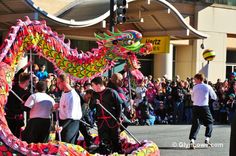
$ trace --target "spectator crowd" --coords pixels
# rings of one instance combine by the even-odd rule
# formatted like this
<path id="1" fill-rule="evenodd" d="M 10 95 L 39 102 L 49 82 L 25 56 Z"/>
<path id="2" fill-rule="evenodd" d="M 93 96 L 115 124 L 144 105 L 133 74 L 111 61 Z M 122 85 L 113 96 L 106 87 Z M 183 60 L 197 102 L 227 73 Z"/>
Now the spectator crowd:
<path id="1" fill-rule="evenodd" d="M 161 78 L 153 79 L 152 75 L 145 76 L 142 80 L 135 81 L 131 79 L 131 84 L 129 89 L 129 81 L 127 75 L 116 73 L 111 78 L 103 77 L 104 83 L 107 87 L 111 88 L 117 91 L 125 103 L 123 106 L 123 113 L 124 122 L 128 122 L 128 124 L 146 125 L 161 124 L 190 124 L 192 117 L 192 107 L 191 92 L 194 85 L 193 78 L 188 77 L 186 80 L 182 80 L 177 74 L 173 80 L 169 80 L 165 75 Z M 226 124 L 230 123 L 235 112 L 236 106 L 235 96 L 236 92 L 236 84 L 234 80 L 235 79 L 222 81 L 219 78 L 215 84 L 209 81 L 205 80 L 206 83 L 212 86 L 218 97 L 217 101 L 210 100 L 209 103 L 210 109 L 214 119 L 214 122 L 218 124 Z M 47 85 L 47 93 L 57 101 L 60 99 L 61 93 L 56 83 L 57 81 L 57 74 L 49 73 L 45 70 L 45 65 L 43 65 L 39 68 L 35 64 L 33 82 L 34 86 L 39 80 L 44 80 Z M 92 89 L 90 81 L 83 83 L 72 81 L 70 83 L 81 97 L 84 98 L 87 91 Z M 88 110 L 89 117 L 89 121 L 93 121 L 95 110 Z"/>

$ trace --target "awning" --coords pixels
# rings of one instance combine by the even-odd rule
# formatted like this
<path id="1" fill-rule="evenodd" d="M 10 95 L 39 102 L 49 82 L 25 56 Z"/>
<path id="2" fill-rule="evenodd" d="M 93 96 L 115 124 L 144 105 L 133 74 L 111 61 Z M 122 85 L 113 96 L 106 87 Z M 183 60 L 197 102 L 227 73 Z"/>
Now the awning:
<path id="1" fill-rule="evenodd" d="M 109 9 L 110 5 L 110 0 L 49 0 L 10 0 L 2 0 L 0 3 L 0 29 L 4 30 L 15 24 L 16 19 L 28 16 L 34 20 L 36 11 L 40 13 L 39 19 L 46 19 L 48 25 L 52 27 L 57 31 L 64 33 L 68 35 L 89 37 L 93 36 L 93 33 L 88 34 L 88 32 L 95 32 L 104 30 L 101 26 L 101 22 L 105 20 L 107 21 L 107 25 L 109 25 L 109 17 L 110 13 Z M 129 1 L 126 16 L 128 20 L 124 25 L 117 25 L 118 29 L 135 29 L 141 32 L 145 36 L 160 36 L 167 35 L 171 36 L 171 39 L 202 39 L 207 38 L 207 35 L 200 32 L 193 28 L 187 20 L 189 18 L 184 18 L 175 7 L 165 0 L 151 0 L 149 5 L 147 0 L 126 0 Z M 145 22 L 141 22 L 141 17 Z"/>

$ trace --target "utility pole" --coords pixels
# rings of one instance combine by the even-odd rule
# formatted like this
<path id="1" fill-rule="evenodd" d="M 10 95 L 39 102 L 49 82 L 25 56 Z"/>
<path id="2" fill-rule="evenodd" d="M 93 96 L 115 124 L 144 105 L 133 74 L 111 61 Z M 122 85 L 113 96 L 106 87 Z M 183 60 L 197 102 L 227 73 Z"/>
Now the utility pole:
<path id="1" fill-rule="evenodd" d="M 115 3 L 114 0 L 110 0 L 110 21 L 109 28 L 111 32 L 114 32 L 115 20 L 115 16 L 114 7 Z"/>
<path id="2" fill-rule="evenodd" d="M 111 32 L 115 32 L 114 31 L 115 24 L 121 24 L 125 23 L 126 19 L 125 15 L 126 11 L 126 4 L 127 4 L 126 0 L 110 0 L 110 20 L 109 29 Z M 112 69 L 108 70 L 108 77 L 111 78 L 112 73 Z M 114 11 L 114 7 L 116 3 L 117 8 L 116 11 Z"/>
<path id="3" fill-rule="evenodd" d="M 110 0 L 110 17 L 109 30 L 112 32 L 114 32 L 114 28 L 115 24 L 114 17 L 115 16 L 114 7 L 115 3 L 114 0 Z M 112 74 L 112 69 L 109 69 L 108 72 L 108 77 L 111 78 Z"/>

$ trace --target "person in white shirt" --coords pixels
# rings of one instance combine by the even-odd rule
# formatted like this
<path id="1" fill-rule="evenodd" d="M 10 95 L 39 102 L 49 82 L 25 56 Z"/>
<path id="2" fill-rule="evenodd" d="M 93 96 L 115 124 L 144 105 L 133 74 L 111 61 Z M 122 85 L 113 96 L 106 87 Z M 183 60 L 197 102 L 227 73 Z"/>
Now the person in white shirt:
<path id="1" fill-rule="evenodd" d="M 27 100 L 24 105 L 29 108 L 30 108 L 30 118 L 27 125 L 25 129 L 22 133 L 22 140 L 23 140 L 29 143 L 45 143 L 48 141 L 50 130 L 51 121 L 50 119 L 50 115 L 53 109 L 53 107 L 55 103 L 54 99 L 47 94 L 45 93 L 47 87 L 45 82 L 43 81 L 39 81 L 36 85 L 36 93 L 31 95 Z"/>
<path id="2" fill-rule="evenodd" d="M 69 78 L 64 74 L 62 74 L 58 76 L 57 81 L 58 88 L 63 91 L 60 101 L 59 106 L 59 119 L 60 117 L 59 125 L 62 127 L 59 129 L 62 129 L 61 134 L 61 141 L 74 144 L 76 143 L 76 139 L 77 135 L 79 132 L 79 124 L 81 117 L 82 119 L 81 101 L 80 97 L 75 90 L 71 87 L 69 83 Z M 56 140 L 60 139 L 58 138 L 58 134 L 56 137 Z"/>
<path id="3" fill-rule="evenodd" d="M 213 118 L 208 105 L 209 101 L 209 97 L 214 100 L 217 100 L 217 96 L 212 87 L 208 85 L 203 83 L 204 78 L 203 74 L 196 74 L 194 77 L 195 85 L 193 88 L 191 98 L 193 102 L 193 106 L 192 110 L 193 116 L 192 121 L 192 125 L 189 137 L 190 141 L 190 149 L 195 149 L 196 146 L 195 146 L 194 142 L 196 139 L 198 132 L 200 128 L 200 123 L 201 121 L 206 128 L 205 135 L 205 138 L 206 136 L 205 143 L 209 146 L 211 146 L 209 140 L 211 136 L 213 128 L 212 129 L 213 122 Z"/>

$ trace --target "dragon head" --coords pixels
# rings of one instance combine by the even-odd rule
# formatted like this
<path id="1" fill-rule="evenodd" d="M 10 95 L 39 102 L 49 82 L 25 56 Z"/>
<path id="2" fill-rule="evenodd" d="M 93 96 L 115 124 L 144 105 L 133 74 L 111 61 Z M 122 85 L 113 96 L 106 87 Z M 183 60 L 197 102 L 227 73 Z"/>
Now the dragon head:
<path id="1" fill-rule="evenodd" d="M 136 70 L 140 68 L 140 64 L 138 60 L 136 55 L 145 55 L 150 54 L 151 50 L 152 52 L 153 47 L 151 43 L 144 43 L 146 44 L 141 43 L 142 35 L 140 32 L 133 30 L 127 30 L 123 32 L 120 32 L 122 31 L 103 33 L 104 38 L 96 34 L 95 35 L 95 36 L 98 40 L 98 44 L 107 48 L 107 51 L 111 53 L 110 54 L 111 58 L 117 57 L 118 59 L 122 59 L 127 60 L 127 65 L 130 70 Z"/>

